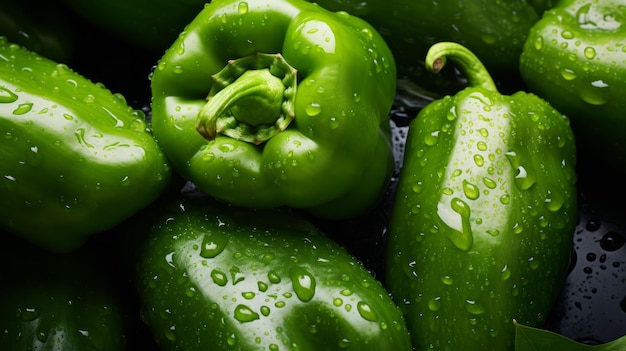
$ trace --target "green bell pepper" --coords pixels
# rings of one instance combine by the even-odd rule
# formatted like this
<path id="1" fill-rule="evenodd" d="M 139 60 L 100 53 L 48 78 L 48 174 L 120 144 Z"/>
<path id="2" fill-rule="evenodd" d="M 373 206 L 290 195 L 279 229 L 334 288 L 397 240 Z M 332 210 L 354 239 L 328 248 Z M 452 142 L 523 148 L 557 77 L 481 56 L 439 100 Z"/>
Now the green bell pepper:
<path id="1" fill-rule="evenodd" d="M 442 42 L 434 45 L 428 53 L 425 63 L 436 72 L 445 65 L 446 59 L 454 60 L 468 77 L 471 87 L 428 104 L 409 125 L 403 168 L 400 173 L 389 229 L 387 263 L 387 288 L 404 311 L 415 349 L 460 350 L 511 350 L 514 342 L 514 321 L 534 327 L 545 321 L 566 277 L 577 218 L 576 160 L 574 136 L 567 119 L 538 96 L 521 91 L 509 96 L 499 93 L 486 69 L 470 51 L 459 44 Z"/>
<path id="2" fill-rule="evenodd" d="M 546 12 L 544 16 L 531 30 L 520 59 L 520 71 L 529 89 L 551 103 L 556 109 L 570 117 L 582 152 L 590 152 L 595 160 L 599 158 L 622 170 L 626 170 L 626 146 L 622 131 L 626 126 L 624 115 L 626 108 L 626 18 L 626 10 L 622 1 L 606 0 L 583 1 L 571 0 L 564 0 L 552 9 Z"/>
<path id="3" fill-rule="evenodd" d="M 184 196 L 168 200 L 166 205 L 145 212 L 149 219 L 142 226 L 131 225 L 129 250 L 143 318 L 162 350 L 377 350 L 412 350 L 410 339 L 401 313 L 381 284 L 353 257 L 334 241 L 320 232 L 309 222 L 290 211 L 256 210 L 227 206 L 202 197 Z"/>
<path id="4" fill-rule="evenodd" d="M 71 253 L 51 253 L 12 236 L 3 235 L 2 240 L 0 262 L 0 349 L 4 351 L 45 350 L 81 350 L 120 351 L 125 350 L 127 345 L 125 309 L 117 290 L 111 289 L 111 282 L 98 256 L 91 251 L 81 249 Z"/>
<path id="5" fill-rule="evenodd" d="M 309 0 L 334 11 L 346 11 L 369 22 L 379 31 L 390 47 L 396 60 L 400 78 L 409 77 L 419 88 L 426 89 L 428 94 L 435 96 L 447 93 L 453 93 L 467 84 L 462 75 L 448 74 L 451 70 L 436 76 L 426 70 L 421 59 L 416 61 L 416 57 L 424 58 L 431 44 L 442 41 L 450 41 L 457 42 L 467 47 L 478 57 L 494 76 L 499 84 L 509 86 L 513 76 L 518 76 L 519 55 L 529 30 L 539 18 L 540 11 L 547 6 L 540 0 L 534 1 L 533 6 L 526 0 L 495 1 L 491 0 L 440 0 L 436 1 L 372 0 L 365 2 L 361 0 Z"/>
<path id="6" fill-rule="evenodd" d="M 164 155 L 149 131 L 143 112 L 134 110 L 126 104 L 124 98 L 72 71 L 67 65 L 57 63 L 0 38 L 0 173 L 0 228 L 54 251 L 71 251 L 82 245 L 89 235 L 107 230 L 120 223 L 156 199 L 170 181 L 170 169 Z"/>
<path id="7" fill-rule="evenodd" d="M 209 195 L 236 205 L 259 208 L 286 206 L 301 208 L 325 218 L 343 218 L 363 213 L 373 208 L 384 192 L 394 168 L 388 115 L 395 96 L 396 76 L 393 57 L 385 43 L 374 29 L 362 20 L 344 13 L 333 13 L 302 0 L 218 0 L 207 5 L 159 61 L 152 77 L 152 119 L 154 134 L 178 173 Z"/>

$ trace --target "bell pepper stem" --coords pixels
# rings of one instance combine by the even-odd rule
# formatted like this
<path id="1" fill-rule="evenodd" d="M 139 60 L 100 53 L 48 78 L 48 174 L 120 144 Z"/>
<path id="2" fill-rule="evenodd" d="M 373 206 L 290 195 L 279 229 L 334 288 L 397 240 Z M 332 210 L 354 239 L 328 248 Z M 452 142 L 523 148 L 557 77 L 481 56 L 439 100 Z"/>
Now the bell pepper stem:
<path id="1" fill-rule="evenodd" d="M 214 140 L 219 133 L 223 134 L 235 139 L 252 143 L 257 145 L 262 143 L 286 128 L 294 117 L 294 104 L 296 85 L 296 71 L 279 55 L 257 53 L 251 56 L 231 61 L 225 66 L 223 70 L 213 75 L 213 87 L 207 98 L 207 102 L 197 115 L 196 128 L 201 135 L 208 140 Z"/>
<path id="2" fill-rule="evenodd" d="M 496 92 L 498 91 L 494 82 L 488 71 L 479 59 L 467 48 L 457 43 L 451 42 L 440 42 L 432 45 L 426 56 L 425 63 L 426 68 L 433 73 L 438 73 L 445 65 L 448 59 L 456 63 L 464 74 L 466 75 L 472 87 L 481 87 L 489 91 Z"/>

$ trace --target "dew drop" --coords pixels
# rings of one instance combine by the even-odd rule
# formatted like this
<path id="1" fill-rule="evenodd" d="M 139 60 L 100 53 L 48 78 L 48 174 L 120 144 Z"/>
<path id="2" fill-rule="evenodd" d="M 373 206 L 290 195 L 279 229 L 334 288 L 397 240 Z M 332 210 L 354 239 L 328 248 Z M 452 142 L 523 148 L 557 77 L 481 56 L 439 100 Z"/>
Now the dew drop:
<path id="1" fill-rule="evenodd" d="M 466 300 L 466 311 L 473 315 L 480 315 L 485 313 L 486 311 L 485 307 L 476 302 L 476 301 L 467 299 L 469 300 Z"/>
<path id="2" fill-rule="evenodd" d="M 19 104 L 17 108 L 12 112 L 15 115 L 22 115 L 27 113 L 31 111 L 33 106 L 33 103 L 21 103 L 23 104 Z"/>
<path id="3" fill-rule="evenodd" d="M 227 275 L 223 272 L 219 270 L 215 269 L 213 269 L 210 274 L 212 279 L 214 283 L 220 286 L 224 286 L 228 283 L 228 279 Z"/>
<path id="4" fill-rule="evenodd" d="M 290 269 L 289 274 L 292 284 L 293 289 L 297 296 L 301 301 L 306 302 L 310 301 L 314 296 L 315 292 L 316 284 L 315 278 L 308 271 L 301 267 L 295 266 Z"/>
<path id="5" fill-rule="evenodd" d="M 227 239 L 225 236 L 221 236 L 217 235 L 216 236 L 208 235 L 204 235 L 200 249 L 200 256 L 204 258 L 213 258 L 220 254 L 224 249 L 226 247 Z"/>
<path id="6" fill-rule="evenodd" d="M 580 88 L 579 96 L 583 101 L 591 105 L 602 105 L 607 104 L 609 100 L 610 88 L 608 84 L 601 80 L 598 80 L 593 82 L 588 86 Z"/>
<path id="7" fill-rule="evenodd" d="M 506 264 L 501 271 L 501 276 L 500 276 L 502 280 L 508 280 L 511 276 L 511 271 Z"/>
<path id="8" fill-rule="evenodd" d="M 617 233 L 611 231 L 604 234 L 600 241 L 600 246 L 603 250 L 612 252 L 617 250 L 624 246 L 625 242 L 625 238 Z"/>
<path id="9" fill-rule="evenodd" d="M 378 319 L 376 314 L 368 304 L 362 301 L 361 301 L 357 303 L 357 310 L 360 316 L 364 319 L 373 322 L 377 321 Z"/>
<path id="10" fill-rule="evenodd" d="M 428 309 L 433 312 L 434 312 L 438 311 L 441 307 L 440 297 L 436 297 L 431 299 L 428 301 Z"/>
<path id="11" fill-rule="evenodd" d="M 305 111 L 307 115 L 312 117 L 315 116 L 319 115 L 321 112 L 321 105 L 318 103 L 313 102 L 305 107 Z"/>
<path id="12" fill-rule="evenodd" d="M 462 200 L 458 198 L 453 198 L 450 203 L 450 207 L 447 206 L 442 203 L 438 203 L 438 209 L 437 213 L 439 216 L 452 230 L 446 232 L 448 239 L 452 242 L 454 246 L 463 251 L 469 250 L 473 244 L 473 235 L 470 222 L 470 207 Z M 449 211 L 450 208 L 453 211 Z"/>
<path id="13" fill-rule="evenodd" d="M 484 158 L 482 155 L 478 154 L 474 154 L 473 159 L 476 166 L 481 167 L 484 165 Z"/>
<path id="14" fill-rule="evenodd" d="M 280 277 L 276 272 L 272 270 L 273 271 L 269 271 L 267 277 L 268 275 L 268 280 L 273 284 L 277 284 L 281 282 L 281 278 Z"/>
<path id="15" fill-rule="evenodd" d="M 10 103 L 15 102 L 18 98 L 18 97 L 15 93 L 8 89 L 3 87 L 0 87 L 0 103 Z"/>
<path id="16" fill-rule="evenodd" d="M 586 47 L 584 50 L 584 55 L 587 59 L 591 59 L 595 58 L 596 54 L 596 50 L 592 47 Z"/>
<path id="17" fill-rule="evenodd" d="M 541 50 L 543 47 L 544 42 L 543 37 L 539 36 L 534 40 L 534 45 L 536 50 Z"/>
<path id="18" fill-rule="evenodd" d="M 427 133 L 424 138 L 424 143 L 429 146 L 433 146 L 437 144 L 438 141 L 439 131 L 434 131 L 430 133 Z"/>
<path id="19" fill-rule="evenodd" d="M 443 276 L 441 279 L 442 283 L 449 286 L 453 284 L 453 279 L 449 276 Z"/>
<path id="20" fill-rule="evenodd" d="M 577 76 L 575 72 L 571 69 L 566 68 L 562 70 L 561 71 L 561 76 L 566 80 L 574 80 Z"/>
<path id="21" fill-rule="evenodd" d="M 40 317 L 40 313 L 39 309 L 32 307 L 28 307 L 24 308 L 20 308 L 19 311 L 19 317 L 21 321 L 26 322 L 30 322 L 35 320 Z"/>
<path id="22" fill-rule="evenodd" d="M 235 319 L 242 323 L 245 323 L 250 322 L 256 320 L 260 318 L 259 314 L 255 312 L 248 306 L 241 304 L 240 304 L 235 307 L 234 314 Z"/>
<path id="23" fill-rule="evenodd" d="M 337 129 L 339 126 L 339 122 L 337 118 L 335 117 L 331 117 L 329 120 L 329 128 L 332 129 Z"/>
<path id="24" fill-rule="evenodd" d="M 471 183 L 466 180 L 463 180 L 462 184 L 464 193 L 467 198 L 471 200 L 475 200 L 479 197 L 480 193 L 478 187 L 475 185 Z"/>
<path id="25" fill-rule="evenodd" d="M 267 306 L 264 305 L 260 307 L 260 311 L 263 316 L 268 316 L 272 310 Z"/>

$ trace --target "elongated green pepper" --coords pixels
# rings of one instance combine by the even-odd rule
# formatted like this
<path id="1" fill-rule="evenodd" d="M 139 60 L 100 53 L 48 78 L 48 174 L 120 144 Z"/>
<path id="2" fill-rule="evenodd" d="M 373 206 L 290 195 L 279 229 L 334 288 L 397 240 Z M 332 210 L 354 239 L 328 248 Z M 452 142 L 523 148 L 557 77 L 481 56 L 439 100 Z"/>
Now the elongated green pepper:
<path id="1" fill-rule="evenodd" d="M 147 323 L 162 350 L 377 350 L 412 350 L 410 339 L 400 311 L 381 284 L 357 261 L 340 246 L 317 230 L 307 221 L 289 212 L 252 210 L 226 206 L 201 198 L 177 198 L 155 211 L 146 211 L 149 218 L 145 226 L 132 228 L 135 245 L 131 245 L 131 261 L 136 268 L 134 275 L 142 307 L 142 319 Z"/>
<path id="2" fill-rule="evenodd" d="M 388 182 L 394 167 L 390 141 L 389 113 L 395 94 L 396 77 L 394 60 L 386 44 L 375 30 L 362 20 L 344 13 L 332 13 L 313 4 L 298 0 L 220 0 L 209 3 L 187 27 L 185 31 L 160 60 L 152 78 L 153 110 L 152 121 L 155 135 L 177 172 L 213 197 L 241 206 L 264 208 L 284 206 L 303 208 L 323 217 L 342 218 L 364 213 L 375 206 Z"/>
<path id="3" fill-rule="evenodd" d="M 471 86 L 452 96 L 447 96 L 426 106 L 410 124 L 404 161 L 393 206 L 388 238 L 387 287 L 404 311 L 416 350 L 512 350 L 514 339 L 513 319 L 524 325 L 537 326 L 544 321 L 565 279 L 577 217 L 576 162 L 574 137 L 567 119 L 543 100 L 534 95 L 522 92 L 507 96 L 499 93 L 485 68 L 469 50 L 455 43 L 440 43 L 433 46 L 426 57 L 427 66 L 438 72 L 448 59 L 454 60 L 468 77 Z"/>
<path id="4" fill-rule="evenodd" d="M 598 159 L 605 161 L 620 170 L 625 171 L 626 149 L 622 131 L 626 128 L 626 119 L 623 114 L 626 107 L 626 20 L 626 9 L 623 1 L 607 0 L 582 1 L 578 0 L 564 0 L 552 9 L 546 12 L 543 18 L 531 28 L 520 59 L 520 73 L 531 90 L 549 102 L 561 112 L 570 117 L 580 145 L 579 151 L 591 154 L 594 161 Z"/>
<path id="5" fill-rule="evenodd" d="M 46 248 L 56 251 L 71 251 L 80 246 L 92 234 L 110 229 L 150 203 L 160 195 L 170 179 L 170 169 L 164 155 L 150 133 L 142 112 L 133 110 L 122 97 L 76 73 L 67 66 L 47 59 L 0 38 L 0 209 L 0 227 Z"/>

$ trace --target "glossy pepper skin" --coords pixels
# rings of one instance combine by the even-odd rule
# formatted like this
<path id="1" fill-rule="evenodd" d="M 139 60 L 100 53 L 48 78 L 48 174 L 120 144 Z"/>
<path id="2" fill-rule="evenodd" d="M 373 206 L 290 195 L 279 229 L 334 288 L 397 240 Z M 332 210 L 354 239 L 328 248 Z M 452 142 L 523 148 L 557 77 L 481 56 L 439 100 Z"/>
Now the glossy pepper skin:
<path id="1" fill-rule="evenodd" d="M 435 73 L 449 60 L 456 60 L 472 85 L 452 96 L 447 96 L 426 106 L 410 124 L 402 169 L 393 207 L 388 239 L 387 268 L 387 287 L 403 310 L 416 350 L 512 350 L 514 342 L 514 319 L 523 325 L 538 326 L 545 320 L 566 276 L 577 218 L 576 161 L 574 137 L 567 119 L 537 96 L 521 91 L 509 96 L 499 93 L 485 68 L 471 52 L 458 44 L 443 42 L 433 46 L 425 60 Z"/>
<path id="2" fill-rule="evenodd" d="M 332 13 L 308 2 L 297 0 L 218 0 L 207 5 L 161 58 L 152 76 L 153 131 L 176 171 L 211 196 L 236 205 L 259 208 L 279 207 L 285 205 L 304 209 L 325 218 L 344 218 L 364 213 L 375 206 L 388 182 L 394 167 L 390 141 L 389 113 L 394 98 L 396 79 L 394 60 L 388 48 L 376 31 L 363 21 L 344 13 Z M 272 70 L 269 78 L 267 68 Z"/>
<path id="3" fill-rule="evenodd" d="M 51 253 L 12 236 L 2 235 L 2 245 L 0 259 L 0 338 L 0 349 L 7 351 L 39 350 L 43 351 L 72 350 L 126 351 L 127 342 L 125 324 L 125 309 L 116 289 L 111 287 L 111 281 L 103 264 L 95 258 L 103 257 L 82 248 L 71 253 Z"/>
<path id="4" fill-rule="evenodd" d="M 23 237 L 47 249 L 62 252 L 71 251 L 82 245 L 90 235 L 107 230 L 120 223 L 156 199 L 169 181 L 170 171 L 167 160 L 149 131 L 143 113 L 128 106 L 123 98 L 71 70 L 67 65 L 59 64 L 0 38 L 0 156 L 0 227 L 6 231 Z"/>
<path id="5" fill-rule="evenodd" d="M 379 31 L 390 47 L 395 57 L 400 78 L 409 77 L 412 82 L 426 90 L 428 95 L 438 97 L 442 94 L 451 94 L 466 86 L 463 75 L 441 74 L 436 77 L 426 70 L 421 59 L 416 61 L 416 57 L 423 58 L 431 45 L 441 41 L 452 41 L 460 43 L 470 49 L 497 78 L 502 78 L 505 84 L 518 74 L 519 57 L 528 32 L 540 16 L 541 11 L 547 6 L 546 1 L 509 0 L 505 1 L 479 0 L 440 0 L 436 1 L 374 0 L 364 2 L 360 0 L 317 0 L 311 1 L 334 11 L 346 11 L 369 22 Z"/>
<path id="6" fill-rule="evenodd" d="M 134 244 L 130 245 L 131 260 L 136 268 L 134 280 L 142 306 L 142 318 L 149 327 L 162 350 L 386 350 L 411 350 L 410 339 L 401 313 L 381 284 L 357 261 L 335 242 L 315 229 L 310 223 L 290 212 L 237 208 L 218 204 L 205 198 L 182 197 L 171 199 L 156 212 L 149 211 L 145 227 L 133 228 Z"/>
<path id="7" fill-rule="evenodd" d="M 564 0 L 552 9 L 546 12 L 544 16 L 531 30 L 520 59 L 520 72 L 529 88 L 571 119 L 573 127 L 580 141 L 581 151 L 589 151 L 596 157 L 604 160 L 621 170 L 625 170 L 626 148 L 622 131 L 626 124 L 624 113 L 626 106 L 626 53 L 623 49 L 626 44 L 626 12 L 623 1 L 604 0 L 584 1 Z"/>

